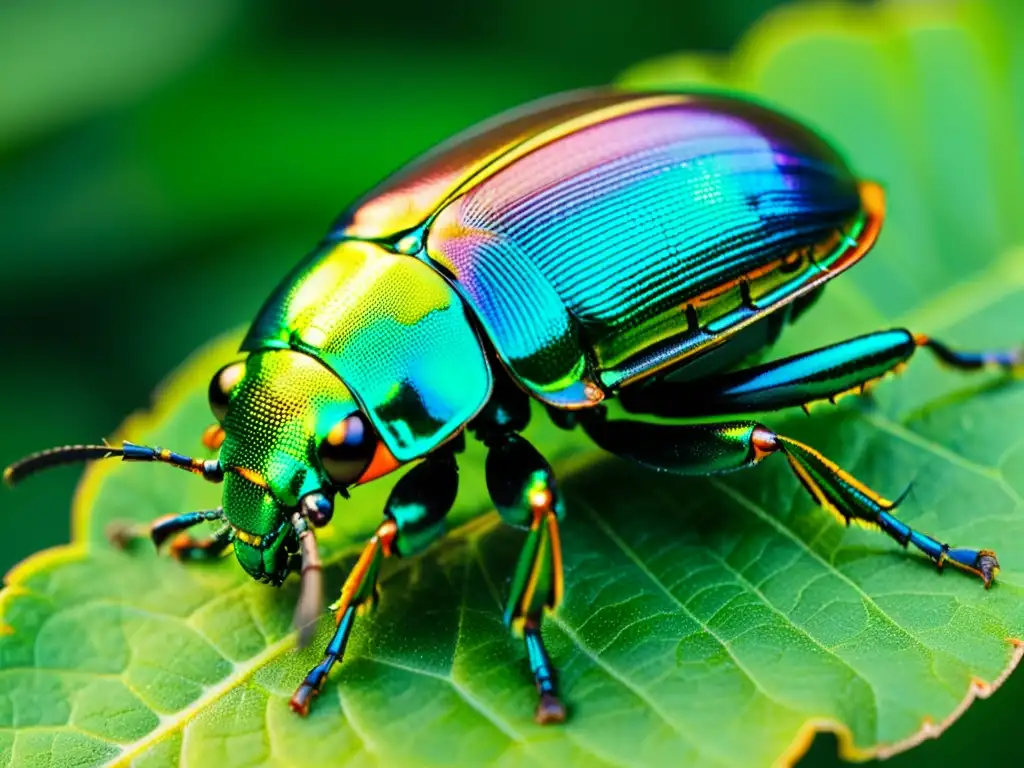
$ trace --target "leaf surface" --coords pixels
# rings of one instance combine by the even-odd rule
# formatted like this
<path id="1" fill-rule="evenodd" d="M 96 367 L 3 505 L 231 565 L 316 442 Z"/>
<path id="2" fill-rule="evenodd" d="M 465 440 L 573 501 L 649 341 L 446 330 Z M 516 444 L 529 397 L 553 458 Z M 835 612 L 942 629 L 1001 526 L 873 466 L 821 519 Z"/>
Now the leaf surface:
<path id="1" fill-rule="evenodd" d="M 992 591 L 953 571 L 938 577 L 929 563 L 873 531 L 842 527 L 812 504 L 778 458 L 750 472 L 702 481 L 661 476 L 601 457 L 579 435 L 560 432 L 536 418 L 529 435 L 555 462 L 570 508 L 564 530 L 567 600 L 545 630 L 572 715 L 565 727 L 542 728 L 531 723 L 534 696 L 523 654 L 501 624 L 501 609 L 522 533 L 500 526 L 486 499 L 480 448 L 472 446 L 462 461 L 462 488 L 450 538 L 419 558 L 387 563 L 378 612 L 357 625 L 346 659 L 305 721 L 290 714 L 287 699 L 330 634 L 326 617 L 311 649 L 297 652 L 289 627 L 297 584 L 274 590 L 248 580 L 230 557 L 212 565 L 179 565 L 140 547 L 113 552 L 102 533 L 111 519 L 140 519 L 217 504 L 217 489 L 160 467 L 101 464 L 89 469 L 76 499 L 74 543 L 42 553 L 11 572 L 0 600 L 0 755 L 8 765 L 219 765 L 517 765 L 762 765 L 793 762 L 817 728 L 835 731 L 846 757 L 891 754 L 939 732 L 975 698 L 993 691 L 1019 658 L 1024 625 L 1024 387 L 952 374 L 922 355 L 902 377 L 879 388 L 874 399 L 765 417 L 770 426 L 814 445 L 888 496 L 914 484 L 900 517 L 955 544 L 997 548 L 1003 569 Z M 786 354 L 882 327 L 903 326 L 970 348 L 1009 345 L 1024 336 L 1024 219 L 1021 215 L 1024 67 L 1011 36 L 1024 28 L 1010 4 L 940 10 L 807 8 L 770 16 L 729 60 L 670 59 L 638 67 L 624 78 L 633 87 L 712 85 L 750 90 L 810 121 L 848 151 L 854 165 L 889 188 L 890 216 L 877 250 L 831 290 L 779 346 Z M 154 413 L 129 420 L 121 436 L 193 451 L 209 418 L 204 398 L 207 378 L 235 349 L 231 338 L 200 354 L 159 393 Z M 354 493 L 323 540 L 328 588 L 336 591 L 389 491 L 383 481 Z"/>

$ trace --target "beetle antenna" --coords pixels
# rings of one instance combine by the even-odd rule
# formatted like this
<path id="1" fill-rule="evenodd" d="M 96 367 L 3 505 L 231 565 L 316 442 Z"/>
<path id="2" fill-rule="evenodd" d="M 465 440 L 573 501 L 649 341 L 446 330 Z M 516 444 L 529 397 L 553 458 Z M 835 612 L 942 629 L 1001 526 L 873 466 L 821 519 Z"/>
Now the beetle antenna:
<path id="1" fill-rule="evenodd" d="M 205 460 L 193 458 L 159 448 L 143 446 L 124 441 L 120 447 L 108 445 L 72 445 L 45 450 L 30 455 L 12 464 L 4 470 L 4 482 L 10 486 L 41 470 L 66 464 L 119 457 L 124 461 L 165 463 L 197 474 L 212 482 L 220 482 L 223 478 L 223 472 L 218 459 Z"/>
<path id="2" fill-rule="evenodd" d="M 298 644 L 300 648 L 307 646 L 313 634 L 316 622 L 322 610 L 322 585 L 321 564 L 314 533 L 307 520 L 300 512 L 295 512 L 291 520 L 293 527 L 298 536 L 301 552 L 301 570 L 300 591 L 293 621 L 294 626 L 298 632 Z"/>

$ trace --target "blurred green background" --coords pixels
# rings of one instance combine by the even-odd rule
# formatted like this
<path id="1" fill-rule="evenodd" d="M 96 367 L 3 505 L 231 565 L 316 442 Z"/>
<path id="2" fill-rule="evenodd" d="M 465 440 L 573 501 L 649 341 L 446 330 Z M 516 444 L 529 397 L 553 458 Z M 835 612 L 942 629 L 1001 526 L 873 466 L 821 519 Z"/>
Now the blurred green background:
<path id="1" fill-rule="evenodd" d="M 94 441 L 111 432 L 126 414 L 147 404 L 154 385 L 207 339 L 248 320 L 286 269 L 317 241 L 340 209 L 386 173 L 439 140 L 499 110 L 550 92 L 608 82 L 633 63 L 671 52 L 727 50 L 755 20 L 778 3 L 771 0 L 719 0 L 692 4 L 673 0 L 520 0 L 498 3 L 456 0 L 441 5 L 408 0 L 344 4 L 315 0 L 244 3 L 239 0 L 7 0 L 0 8 L 0 323 L 6 330 L 0 389 L 0 465 L 27 451 L 60 443 Z M 67 511 L 79 471 L 69 468 L 0 495 L 0 570 L 38 549 L 69 539 Z M 978 704 L 946 737 L 891 762 L 901 765 L 1013 757 L 1016 751 L 1004 738 L 1017 702 L 1024 702 L 1024 683 L 1014 680 L 993 703 Z M 834 739 L 819 737 L 806 763 L 833 764 Z"/>

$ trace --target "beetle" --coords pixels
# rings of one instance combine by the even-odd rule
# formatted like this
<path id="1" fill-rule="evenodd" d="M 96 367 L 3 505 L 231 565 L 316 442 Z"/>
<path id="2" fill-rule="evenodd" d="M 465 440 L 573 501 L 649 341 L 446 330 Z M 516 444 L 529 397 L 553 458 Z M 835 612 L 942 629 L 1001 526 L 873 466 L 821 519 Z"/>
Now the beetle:
<path id="1" fill-rule="evenodd" d="M 558 607 L 563 591 L 560 525 L 566 507 L 549 463 L 521 435 L 538 400 L 562 428 L 582 428 L 602 449 L 659 470 L 694 476 L 739 470 L 780 453 L 814 500 L 841 520 L 874 526 L 905 547 L 912 544 L 941 568 L 948 563 L 991 584 L 1000 564 L 990 549 L 955 548 L 896 519 L 897 503 L 873 491 L 813 448 L 741 416 L 800 406 L 864 389 L 903 366 L 922 346 L 957 369 L 1024 370 L 1022 351 L 966 353 L 905 329 L 883 330 L 782 360 L 756 360 L 820 295 L 825 284 L 857 263 L 875 244 L 886 212 L 881 186 L 858 178 L 833 147 L 807 127 L 764 105 L 734 95 L 593 89 L 547 98 L 495 118 L 435 148 L 357 200 L 266 300 L 240 347 L 245 359 L 227 364 L 212 379 L 208 397 L 217 422 L 203 437 L 217 458 L 203 460 L 147 446 L 70 446 L 33 454 L 5 470 L 10 484 L 46 466 L 108 457 L 166 463 L 224 485 L 221 508 L 159 518 L 147 530 L 158 547 L 175 533 L 170 552 L 181 560 L 213 557 L 230 548 L 253 578 L 277 586 L 294 570 L 302 574 L 295 624 L 304 643 L 322 607 L 315 529 L 331 521 L 336 496 L 412 463 L 390 493 L 381 521 L 343 585 L 332 639 L 291 700 L 292 710 L 304 715 L 343 652 L 359 608 L 374 603 L 382 560 L 418 553 L 441 535 L 458 486 L 457 458 L 468 433 L 488 446 L 485 481 L 503 521 L 528 531 L 511 583 L 504 620 L 524 641 L 538 696 L 536 721 L 562 722 L 567 714 L 540 628 L 546 612 Z M 183 530 L 204 520 L 223 526 L 207 538 L 192 539 Z M 605 403 L 616 397 L 626 413 L 663 419 L 610 418 Z"/>

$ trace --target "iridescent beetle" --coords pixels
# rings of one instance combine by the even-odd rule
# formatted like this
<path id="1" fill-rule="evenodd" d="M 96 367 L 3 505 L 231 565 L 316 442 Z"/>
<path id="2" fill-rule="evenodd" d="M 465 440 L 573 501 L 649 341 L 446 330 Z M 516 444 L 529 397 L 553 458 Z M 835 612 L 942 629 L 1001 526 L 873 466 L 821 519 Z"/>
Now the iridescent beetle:
<path id="1" fill-rule="evenodd" d="M 526 426 L 534 398 L 565 428 L 581 427 L 603 449 L 660 470 L 697 475 L 741 469 L 779 452 L 817 503 L 844 519 L 875 525 L 905 547 L 911 543 L 941 567 L 948 563 L 991 583 L 999 563 L 988 549 L 953 548 L 893 517 L 894 506 L 810 447 L 748 420 L 707 423 L 706 416 L 729 417 L 796 406 L 863 389 L 926 347 L 954 368 L 1022 368 L 1022 352 L 963 353 L 902 329 L 882 331 L 779 361 L 742 368 L 810 305 L 826 282 L 855 264 L 876 241 L 885 211 L 880 187 L 857 179 L 833 149 L 805 127 L 754 103 L 726 96 L 593 90 L 547 99 L 494 119 L 442 145 L 383 183 L 345 212 L 319 247 L 294 269 L 263 306 L 242 346 L 247 359 L 225 366 L 211 381 L 210 402 L 218 421 L 204 439 L 220 456 L 206 461 L 143 446 L 71 446 L 32 455 L 6 470 L 10 483 L 48 465 L 104 457 L 163 462 L 224 483 L 223 508 L 157 519 L 148 530 L 158 546 L 172 534 L 207 519 L 224 523 L 210 538 L 175 537 L 171 551 L 182 559 L 215 556 L 231 545 L 244 570 L 260 581 L 278 585 L 294 570 L 302 571 L 296 625 L 304 642 L 321 607 L 319 563 L 313 529 L 331 520 L 335 495 L 417 461 L 394 487 L 379 525 L 343 586 L 333 638 L 290 702 L 303 715 L 343 652 L 359 606 L 372 603 L 382 558 L 419 552 L 440 535 L 457 489 L 456 457 L 469 431 L 489 447 L 485 479 L 503 520 L 530 529 L 510 586 L 505 621 L 523 636 L 539 699 L 535 719 L 546 724 L 566 717 L 539 628 L 546 609 L 555 609 L 563 592 L 559 524 L 565 512 L 550 465 L 518 433 Z M 607 418 L 603 401 L 617 395 L 628 412 L 702 422 L 677 425 Z"/>

